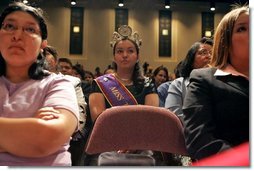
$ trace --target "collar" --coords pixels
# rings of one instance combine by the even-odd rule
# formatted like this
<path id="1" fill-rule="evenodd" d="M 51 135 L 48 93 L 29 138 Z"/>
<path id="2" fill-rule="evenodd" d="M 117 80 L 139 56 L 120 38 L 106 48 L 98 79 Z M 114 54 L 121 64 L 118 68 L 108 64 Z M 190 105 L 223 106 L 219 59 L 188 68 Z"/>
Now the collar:
<path id="1" fill-rule="evenodd" d="M 188 78 L 184 79 L 184 83 L 186 87 L 188 87 L 190 83 L 190 77 L 186 77 Z"/>
<path id="2" fill-rule="evenodd" d="M 235 69 L 231 64 L 227 64 L 225 68 L 223 69 L 217 69 L 215 73 L 214 72 L 214 76 L 225 76 L 230 75 L 239 76 L 246 77 L 244 78 L 249 79 L 247 76 L 241 73 L 236 70 Z"/>
<path id="3" fill-rule="evenodd" d="M 214 74 L 214 76 L 222 76 L 231 75 L 231 73 L 223 71 L 224 70 L 219 69 L 218 68 Z"/>

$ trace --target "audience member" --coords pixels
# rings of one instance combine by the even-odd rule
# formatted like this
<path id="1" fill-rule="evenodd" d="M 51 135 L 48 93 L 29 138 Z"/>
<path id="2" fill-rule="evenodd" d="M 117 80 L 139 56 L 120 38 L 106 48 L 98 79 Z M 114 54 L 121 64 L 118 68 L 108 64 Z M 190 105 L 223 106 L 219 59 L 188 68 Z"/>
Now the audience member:
<path id="1" fill-rule="evenodd" d="M 89 97 L 90 110 L 93 121 L 95 121 L 98 116 L 102 112 L 107 108 L 114 106 L 125 105 L 127 104 L 132 105 L 143 104 L 155 106 L 159 105 L 158 95 L 154 84 L 149 79 L 145 79 L 140 69 L 139 62 L 139 50 L 141 43 L 139 36 L 136 32 L 132 34 L 132 29 L 128 26 L 125 25 L 119 28 L 119 32 L 114 32 L 113 37 L 111 44 L 113 48 L 114 61 L 112 65 L 116 73 L 104 75 L 95 79 L 92 85 L 92 92 Z M 121 95 L 124 97 L 123 101 L 117 101 L 116 96 L 108 97 L 106 95 L 113 91 L 107 90 L 113 86 L 120 90 L 123 89 L 128 93 Z M 130 34 L 125 35 L 125 31 Z M 106 90 L 103 92 L 100 90 Z"/>
<path id="2" fill-rule="evenodd" d="M 86 115 L 85 122 L 82 128 L 83 135 L 81 140 L 80 138 L 79 141 L 75 141 L 72 143 L 71 141 L 70 145 L 72 145 L 75 147 L 70 147 L 70 151 L 74 154 L 72 155 L 77 157 L 73 158 L 75 165 L 86 165 L 87 163 L 87 158 L 90 157 L 86 155 L 84 151 L 84 147 L 87 141 L 89 135 L 92 128 L 93 124 L 90 113 L 89 105 L 87 105 L 86 108 Z M 95 78 L 92 72 L 85 70 L 83 70 L 83 67 L 79 64 L 75 64 L 77 65 L 73 66 L 73 75 L 79 77 L 81 80 L 81 86 L 85 99 L 86 102 L 89 103 L 89 96 L 91 92 L 91 85 L 94 78 Z"/>
<path id="3" fill-rule="evenodd" d="M 59 72 L 57 60 L 58 54 L 56 50 L 54 50 L 56 49 L 50 46 L 48 44 L 44 49 L 43 53 L 45 57 L 45 66 L 44 66 L 48 71 L 58 74 Z"/>
<path id="4" fill-rule="evenodd" d="M 156 88 L 161 84 L 168 81 L 169 77 L 168 73 L 168 69 L 167 68 L 163 66 L 160 66 L 158 67 L 154 70 L 152 78 L 153 78 L 153 82 L 155 83 Z"/>
<path id="5" fill-rule="evenodd" d="M 101 72 L 100 67 L 96 67 L 95 70 L 95 72 L 94 75 L 96 79 L 98 77 L 104 74 L 102 73 Z"/>
<path id="6" fill-rule="evenodd" d="M 69 145 L 70 137 L 78 126 L 78 106 L 74 89 L 70 82 L 60 75 L 52 74 L 45 70 L 43 70 L 44 56 L 41 52 L 43 48 L 47 46 L 47 26 L 42 14 L 42 10 L 24 4 L 19 2 L 14 2 L 4 9 L 0 17 L 0 22 L 1 26 L 0 33 L 0 93 L 1 100 L 0 105 L 0 165 L 5 166 L 71 166 L 71 157 L 67 150 Z"/>
<path id="7" fill-rule="evenodd" d="M 92 84 L 93 80 L 95 77 L 92 72 L 91 72 L 87 70 L 83 71 L 85 72 L 85 77 L 84 78 L 85 82 L 87 82 L 90 86 Z"/>
<path id="8" fill-rule="evenodd" d="M 147 71 L 145 75 L 146 77 L 151 78 L 153 77 L 153 68 L 150 66 L 148 66 Z"/>
<path id="9" fill-rule="evenodd" d="M 224 16 L 217 27 L 215 32 L 212 58 L 210 64 L 212 68 L 205 68 L 193 70 L 190 76 L 190 84 L 185 98 L 183 108 L 184 118 L 184 130 L 187 149 L 191 157 L 198 160 L 226 150 L 249 141 L 250 132 L 249 107 L 249 38 L 250 34 L 249 25 L 249 6 L 237 6 Z"/>
<path id="10" fill-rule="evenodd" d="M 81 82 L 79 78 L 72 76 L 68 75 L 64 75 L 65 78 L 69 80 L 72 84 L 74 86 L 79 108 L 79 127 L 78 131 L 73 134 L 70 142 L 70 146 L 69 150 L 71 153 L 72 165 L 75 166 L 83 165 L 84 161 L 84 153 L 83 151 L 85 143 L 85 137 L 87 137 L 87 134 L 85 128 L 86 120 L 87 116 L 86 107 L 87 103 L 86 103 L 84 95 L 82 91 Z M 56 65 L 55 66 L 55 62 L 51 63 L 47 60 L 53 59 L 57 61 L 58 57 L 58 55 L 57 51 L 54 47 L 50 46 L 48 46 L 43 49 L 43 53 L 46 55 L 46 59 L 45 63 L 48 64 L 45 69 L 58 72 L 58 75 L 63 75 L 57 70 L 58 65 Z M 67 63 L 65 68 L 69 68 L 68 64 L 72 65 L 71 61 L 69 59 L 67 60 L 63 58 L 64 60 L 61 61 L 69 61 L 65 63 Z M 66 73 L 74 73 L 68 69 Z M 50 65 L 50 64 L 54 64 L 54 65 Z"/>
<path id="11" fill-rule="evenodd" d="M 90 71 L 85 70 L 84 72 L 85 74 L 84 79 L 84 83 L 83 81 L 82 87 L 85 97 L 85 98 L 88 103 L 90 92 L 91 94 L 92 87 L 92 85 L 91 87 L 94 78 L 95 78 L 92 72 Z"/>
<path id="12" fill-rule="evenodd" d="M 80 79 L 82 83 L 85 79 L 85 73 L 82 67 L 78 64 L 74 65 L 72 67 L 72 75 L 76 77 L 80 78 Z"/>
<path id="13" fill-rule="evenodd" d="M 114 68 L 110 65 L 104 70 L 104 74 L 108 74 L 113 73 L 115 72 Z"/>
<path id="14" fill-rule="evenodd" d="M 86 102 L 88 102 L 88 97 L 91 91 L 91 85 L 94 78 L 95 78 L 92 72 L 85 70 L 83 70 L 83 66 L 82 68 L 79 64 L 77 66 L 77 63 L 74 67 L 73 65 L 73 72 L 74 76 L 79 77 L 81 80 L 81 85 Z"/>
<path id="15" fill-rule="evenodd" d="M 73 67 L 71 60 L 69 58 L 61 57 L 63 58 L 59 58 L 58 61 L 58 67 L 60 72 L 64 75 L 71 75 L 71 76 L 73 75 L 73 71 L 72 67 Z"/>
<path id="16" fill-rule="evenodd" d="M 189 84 L 189 77 L 192 70 L 200 68 L 207 67 L 210 61 L 213 42 L 211 39 L 207 38 L 202 38 L 199 42 L 195 42 L 188 51 L 186 56 L 182 61 L 179 70 L 180 77 L 176 79 L 169 85 L 168 92 L 165 103 L 165 108 L 169 109 L 173 112 L 181 119 L 183 114 L 182 109 L 184 98 L 186 94 L 187 88 Z"/>
<path id="17" fill-rule="evenodd" d="M 146 75 L 148 71 L 149 63 L 145 62 L 144 63 L 142 66 L 143 68 L 143 74 Z"/>
<path id="18" fill-rule="evenodd" d="M 92 85 L 92 92 L 89 97 L 89 104 L 91 116 L 93 121 L 96 122 L 96 118 L 104 111 L 108 108 L 115 106 L 128 105 L 148 105 L 157 106 L 159 105 L 159 101 L 157 93 L 155 86 L 150 79 L 145 79 L 140 68 L 139 63 L 139 53 L 141 41 L 137 32 L 132 34 L 132 29 L 128 26 L 124 25 L 119 28 L 118 31 L 113 33 L 113 40 L 111 41 L 111 45 L 113 49 L 114 61 L 112 65 L 116 72 L 112 74 L 107 74 L 102 76 L 95 79 Z M 118 153 L 133 153 L 133 151 L 130 151 L 126 150 L 119 150 Z M 115 90 L 119 92 L 119 96 L 115 96 L 114 94 Z M 118 97 L 124 97 L 120 99 Z M 114 91 L 110 90 L 113 89 Z"/>
<path id="19" fill-rule="evenodd" d="M 85 97 L 85 98 L 88 104 L 89 104 L 89 96 L 92 91 L 92 84 L 93 80 L 95 77 L 91 71 L 84 70 L 85 74 L 84 83 L 83 82 L 82 87 Z M 87 115 L 86 130 L 88 134 L 89 134 L 92 128 L 93 124 L 92 118 L 91 117 L 89 105 L 87 107 Z"/>
<path id="20" fill-rule="evenodd" d="M 111 68 L 107 68 L 106 70 L 105 68 L 104 74 L 110 74 L 115 72 L 115 70 Z"/>
<path id="21" fill-rule="evenodd" d="M 157 89 L 158 94 L 159 98 L 159 105 L 160 107 L 164 107 L 165 105 L 165 101 L 167 97 L 168 93 L 168 90 L 169 86 L 173 80 L 169 80 L 159 85 Z M 174 70 L 174 79 L 178 78 L 180 77 L 179 72 L 180 66 L 182 61 L 178 63 Z"/>

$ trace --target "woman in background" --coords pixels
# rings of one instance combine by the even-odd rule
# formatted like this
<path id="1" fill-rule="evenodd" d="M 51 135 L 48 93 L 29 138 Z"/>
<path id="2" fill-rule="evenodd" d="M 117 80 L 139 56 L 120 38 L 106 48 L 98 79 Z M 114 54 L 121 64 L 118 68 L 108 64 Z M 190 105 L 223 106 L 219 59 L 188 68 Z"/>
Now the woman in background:
<path id="1" fill-rule="evenodd" d="M 154 70 L 152 78 L 153 78 L 153 82 L 154 82 L 156 87 L 158 88 L 161 84 L 168 81 L 169 79 L 168 69 L 167 68 L 163 66 L 160 66 L 158 67 Z"/>
<path id="2" fill-rule="evenodd" d="M 186 57 L 183 59 L 179 68 L 179 73 L 180 77 L 176 79 L 169 85 L 168 92 L 165 103 L 165 107 L 173 112 L 181 119 L 183 114 L 182 108 L 184 99 L 186 94 L 187 88 L 189 85 L 189 77 L 192 70 L 195 69 L 206 67 L 208 67 L 209 62 L 210 64 L 212 50 L 213 42 L 211 39 L 207 38 L 202 38 L 199 42 L 195 42 L 188 51 Z"/>

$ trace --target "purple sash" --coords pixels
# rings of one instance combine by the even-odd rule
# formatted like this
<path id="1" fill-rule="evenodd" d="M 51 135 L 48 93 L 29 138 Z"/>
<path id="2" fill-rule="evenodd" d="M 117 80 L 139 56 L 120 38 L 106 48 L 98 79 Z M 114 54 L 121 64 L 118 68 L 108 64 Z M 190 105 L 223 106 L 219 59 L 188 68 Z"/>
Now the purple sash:
<path id="1" fill-rule="evenodd" d="M 138 104 L 135 98 L 126 87 L 115 78 L 113 74 L 107 74 L 96 78 L 95 80 L 100 89 L 111 106 L 132 105 L 136 105 Z"/>

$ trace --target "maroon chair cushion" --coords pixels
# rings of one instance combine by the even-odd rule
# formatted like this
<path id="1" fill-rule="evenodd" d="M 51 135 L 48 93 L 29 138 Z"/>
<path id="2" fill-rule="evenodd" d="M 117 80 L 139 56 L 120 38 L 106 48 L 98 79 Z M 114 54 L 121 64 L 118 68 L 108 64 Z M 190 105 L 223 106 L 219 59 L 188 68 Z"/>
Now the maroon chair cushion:
<path id="1" fill-rule="evenodd" d="M 187 153 L 184 140 L 183 129 L 181 122 L 175 114 L 168 110 L 164 108 L 142 105 L 132 105 L 130 106 L 119 106 L 110 108 L 104 111 L 97 119 L 94 125 L 94 127 L 88 141 L 86 148 L 86 152 L 89 154 L 94 154 L 122 149 L 135 150 L 149 150 L 167 152 L 171 153 L 178 154 L 186 155 Z"/>

